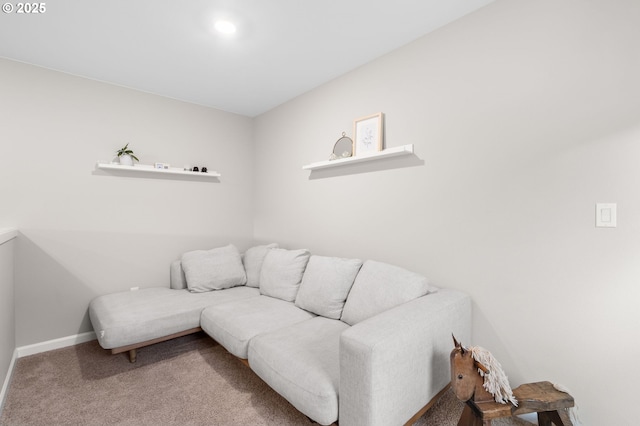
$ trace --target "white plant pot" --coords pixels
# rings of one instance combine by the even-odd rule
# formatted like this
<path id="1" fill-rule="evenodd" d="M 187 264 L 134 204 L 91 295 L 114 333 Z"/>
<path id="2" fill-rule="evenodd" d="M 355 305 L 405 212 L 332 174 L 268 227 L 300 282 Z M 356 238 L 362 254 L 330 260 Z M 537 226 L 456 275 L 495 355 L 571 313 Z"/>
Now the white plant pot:
<path id="1" fill-rule="evenodd" d="M 134 164 L 133 158 L 130 155 L 126 154 L 121 156 L 120 155 L 119 160 L 121 165 L 131 166 L 135 165 Z"/>

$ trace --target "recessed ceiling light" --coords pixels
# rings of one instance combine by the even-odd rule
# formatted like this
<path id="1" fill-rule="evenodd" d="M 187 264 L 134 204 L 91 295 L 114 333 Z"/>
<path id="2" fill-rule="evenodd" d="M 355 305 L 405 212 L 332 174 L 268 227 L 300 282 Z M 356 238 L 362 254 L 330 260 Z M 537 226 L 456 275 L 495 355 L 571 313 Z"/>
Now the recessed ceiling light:
<path id="1" fill-rule="evenodd" d="M 215 22 L 214 26 L 217 31 L 223 34 L 228 34 L 226 35 L 234 34 L 236 31 L 236 26 L 232 22 L 224 20 L 220 20 Z"/>

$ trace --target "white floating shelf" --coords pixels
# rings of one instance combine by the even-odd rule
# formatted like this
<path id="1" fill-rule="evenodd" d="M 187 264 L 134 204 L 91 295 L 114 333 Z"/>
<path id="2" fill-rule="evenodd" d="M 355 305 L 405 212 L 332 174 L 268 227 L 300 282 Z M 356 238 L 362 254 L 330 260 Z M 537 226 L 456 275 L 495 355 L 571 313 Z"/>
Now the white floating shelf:
<path id="1" fill-rule="evenodd" d="M 199 172 L 186 171 L 178 168 L 162 169 L 158 169 L 153 166 L 140 164 L 133 166 L 122 165 L 113 163 L 96 163 L 96 169 L 122 172 L 122 171 L 146 174 L 167 175 L 172 175 L 185 176 L 197 178 L 201 178 L 216 179 L 222 175 L 215 171 L 209 171 L 205 173 Z"/>
<path id="2" fill-rule="evenodd" d="M 393 157 L 413 154 L 414 150 L 413 144 L 409 144 L 403 146 L 390 148 L 380 151 L 368 154 L 359 155 L 352 157 L 336 159 L 337 160 L 324 161 L 313 163 L 303 166 L 303 170 L 310 170 L 312 171 L 326 168 L 343 166 L 347 165 Z"/>

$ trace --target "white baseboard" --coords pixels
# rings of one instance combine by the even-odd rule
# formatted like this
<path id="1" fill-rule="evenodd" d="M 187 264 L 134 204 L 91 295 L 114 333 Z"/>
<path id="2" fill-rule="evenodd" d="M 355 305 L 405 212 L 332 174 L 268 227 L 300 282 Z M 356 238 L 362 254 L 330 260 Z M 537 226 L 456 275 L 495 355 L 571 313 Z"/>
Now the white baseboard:
<path id="1" fill-rule="evenodd" d="M 7 371 L 3 385 L 0 391 L 0 412 L 1 414 L 4 407 L 5 398 L 13 373 L 15 362 L 17 358 L 17 349 L 14 349 L 12 357 L 9 366 L 8 371 Z"/>
<path id="2" fill-rule="evenodd" d="M 90 341 L 95 340 L 96 336 L 95 332 L 87 332 L 47 341 L 15 348 L 3 385 L 0 391 L 0 414 L 4 406 L 5 399 L 13 373 L 16 360 L 19 358 L 66 347 Z"/>
<path id="3" fill-rule="evenodd" d="M 16 348 L 17 358 L 23 357 L 49 351 L 66 347 L 94 340 L 96 339 L 96 334 L 92 331 L 56 339 Z"/>

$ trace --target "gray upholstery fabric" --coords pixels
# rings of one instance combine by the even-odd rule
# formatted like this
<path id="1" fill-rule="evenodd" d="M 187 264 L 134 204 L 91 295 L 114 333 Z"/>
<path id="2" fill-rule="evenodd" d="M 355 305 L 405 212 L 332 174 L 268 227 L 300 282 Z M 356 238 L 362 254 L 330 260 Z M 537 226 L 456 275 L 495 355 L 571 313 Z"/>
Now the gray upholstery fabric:
<path id="1" fill-rule="evenodd" d="M 170 266 L 170 287 L 173 289 L 186 289 L 187 287 L 186 278 L 183 270 L 181 264 L 181 260 L 177 260 L 172 262 Z"/>
<path id="2" fill-rule="evenodd" d="M 341 319 L 348 324 L 352 325 L 378 314 L 386 310 L 424 295 L 428 293 L 428 282 L 425 277 L 396 266 L 374 261 L 367 260 L 363 265 L 357 276 L 346 301 Z"/>
<path id="3" fill-rule="evenodd" d="M 181 264 L 184 271 L 189 291 L 194 292 L 203 292 L 228 288 L 246 284 L 246 276 L 240 254 L 236 247 L 232 245 L 208 250 L 196 250 L 182 254 Z"/>
<path id="4" fill-rule="evenodd" d="M 277 248 L 269 250 L 265 257 L 263 263 L 260 276 L 260 292 L 265 295 L 292 302 L 295 300 L 302 278 L 305 269 L 310 256 L 309 251 L 305 249 L 291 250 Z"/>
<path id="5" fill-rule="evenodd" d="M 471 328 L 471 301 L 468 295 L 454 290 L 441 289 L 437 292 L 421 297 L 388 310 L 361 322 L 344 331 L 340 338 L 340 381 L 339 392 L 340 400 L 339 413 L 340 425 L 360 424 L 372 426 L 401 425 L 405 423 L 450 382 L 449 354 L 452 348 L 451 332 L 464 341 L 470 338 Z"/>
<path id="6" fill-rule="evenodd" d="M 315 317 L 315 315 L 296 307 L 293 303 L 262 295 L 254 298 L 216 305 L 203 310 L 200 320 L 200 325 L 205 332 L 234 355 L 240 358 L 246 359 L 249 341 L 253 337 L 262 333 L 271 331 Z"/>
<path id="7" fill-rule="evenodd" d="M 267 255 L 268 251 L 274 248 L 279 248 L 275 242 L 271 244 L 255 246 L 250 248 L 245 252 L 242 260 L 245 270 L 247 278 L 246 285 L 252 287 L 259 287 L 260 279 L 260 274 L 265 256 Z"/>
<path id="8" fill-rule="evenodd" d="M 358 259 L 348 259 L 313 255 L 310 258 L 304 273 L 302 280 L 295 302 L 296 306 L 325 317 L 333 319 L 340 319 L 346 298 L 362 265 L 362 261 Z"/>
<path id="9" fill-rule="evenodd" d="M 368 261 L 362 265 L 348 294 L 341 321 L 318 316 L 289 302 L 260 294 L 263 289 L 241 286 L 212 292 L 192 293 L 185 289 L 153 288 L 118 293 L 97 297 L 89 305 L 89 315 L 101 346 L 110 349 L 143 342 L 200 326 L 231 353 L 241 358 L 248 358 L 252 369 L 272 387 L 302 412 L 320 424 L 329 424 L 339 419 L 340 425 L 363 424 L 374 426 L 403 424 L 437 394 L 449 381 L 449 357 L 452 331 L 462 342 L 470 339 L 471 299 L 463 293 L 446 289 L 421 297 L 430 290 L 426 278 L 394 266 Z M 337 262 L 331 257 L 308 261 L 309 251 L 282 251 L 268 263 L 269 254 L 280 251 L 272 248 L 265 257 L 261 274 L 266 273 L 269 279 L 316 284 L 323 290 L 306 294 L 300 288 L 300 304 L 319 312 L 335 301 L 327 293 L 344 292 L 344 287 L 333 288 L 334 280 L 344 278 L 343 274 L 325 269 Z M 181 261 L 171 265 L 172 285 L 181 286 Z M 306 266 L 309 276 L 301 279 Z"/>
<path id="10" fill-rule="evenodd" d="M 90 318 L 100 344 L 103 348 L 108 349 L 139 343 L 200 326 L 200 314 L 205 307 L 235 300 L 259 296 L 258 289 L 242 286 L 220 291 L 201 293 L 192 293 L 186 290 L 177 290 L 161 287 L 148 288 L 135 291 L 120 292 L 96 297 L 90 302 L 89 309 Z"/>
<path id="11" fill-rule="evenodd" d="M 262 379 L 300 411 L 318 423 L 328 425 L 338 420 L 339 352 L 339 344 L 340 334 L 350 326 L 342 322 L 321 317 L 317 317 L 272 332 L 261 334 L 250 340 L 248 353 L 250 366 Z"/>

